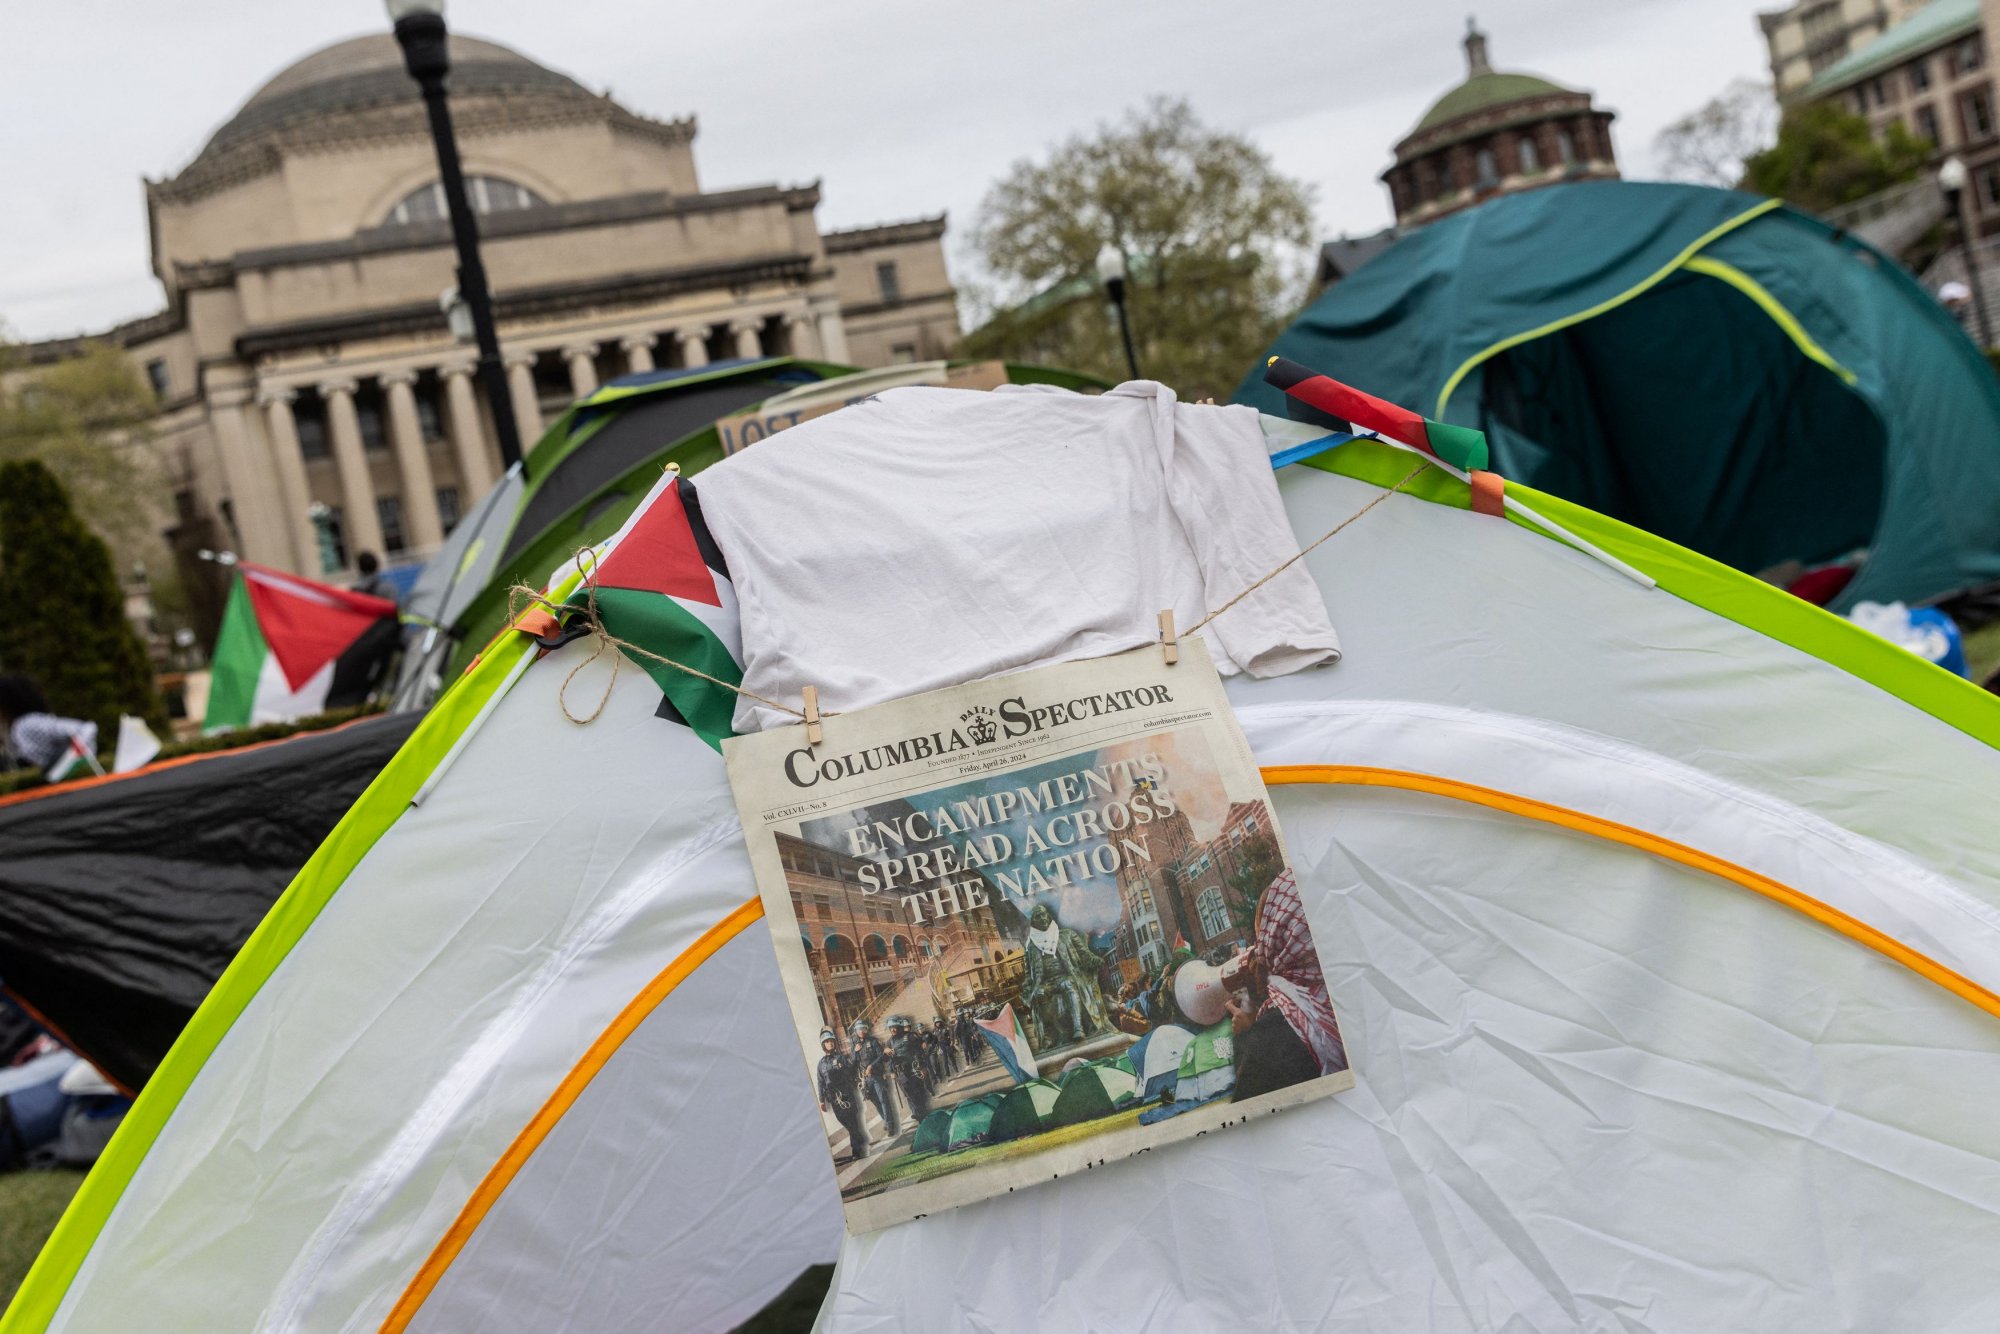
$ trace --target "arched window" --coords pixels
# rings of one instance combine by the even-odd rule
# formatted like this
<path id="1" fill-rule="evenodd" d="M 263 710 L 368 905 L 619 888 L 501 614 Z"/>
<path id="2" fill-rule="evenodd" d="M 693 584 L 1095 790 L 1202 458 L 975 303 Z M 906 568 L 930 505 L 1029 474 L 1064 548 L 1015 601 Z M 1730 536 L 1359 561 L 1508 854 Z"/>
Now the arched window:
<path id="1" fill-rule="evenodd" d="M 1558 144 L 1561 161 L 1566 165 L 1573 165 L 1577 160 L 1577 150 L 1575 140 L 1569 128 L 1561 126 L 1558 130 Z"/>
<path id="2" fill-rule="evenodd" d="M 544 206 L 547 202 L 529 188 L 498 177 L 474 175 L 466 178 L 467 196 L 477 214 L 499 213 Z M 446 218 L 447 212 L 442 183 L 432 182 L 410 193 L 393 208 L 385 220 L 386 224 L 406 224 Z"/>
<path id="3" fill-rule="evenodd" d="M 1541 167 L 1537 145 L 1531 138 L 1523 138 L 1519 141 L 1518 150 L 1521 171 L 1525 174 L 1531 174 L 1539 171 Z"/>
<path id="4" fill-rule="evenodd" d="M 1499 179 L 1497 158 L 1491 147 L 1484 147 L 1478 150 L 1476 157 L 1476 182 L 1479 189 L 1491 189 L 1498 185 Z"/>
<path id="5" fill-rule="evenodd" d="M 882 936 L 878 934 L 870 934 L 864 942 L 864 954 L 870 959 L 884 959 L 888 953 L 887 945 Z"/>
<path id="6" fill-rule="evenodd" d="M 1222 893 L 1219 889 L 1211 888 L 1202 893 L 1197 900 L 1197 909 L 1205 936 L 1212 938 L 1228 931 L 1230 924 Z"/>
<path id="7" fill-rule="evenodd" d="M 898 935 L 894 938 L 893 945 L 895 954 L 899 958 L 907 957 L 910 953 L 910 943 L 906 937 Z"/>

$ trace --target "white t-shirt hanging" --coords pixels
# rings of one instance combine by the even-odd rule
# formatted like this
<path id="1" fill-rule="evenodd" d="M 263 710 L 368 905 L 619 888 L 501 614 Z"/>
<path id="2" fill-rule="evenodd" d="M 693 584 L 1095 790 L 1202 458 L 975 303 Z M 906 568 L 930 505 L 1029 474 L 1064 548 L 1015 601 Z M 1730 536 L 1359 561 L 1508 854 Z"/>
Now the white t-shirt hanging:
<path id="1" fill-rule="evenodd" d="M 773 699 L 796 700 L 807 683 L 818 686 L 822 709 L 845 710 L 1047 663 L 1106 655 L 1153 640 L 1159 611 L 1172 608 L 1179 626 L 1190 627 L 1299 552 L 1270 468 L 1256 413 L 1248 407 L 1180 404 L 1166 386 L 1139 380 L 1094 397 L 1039 386 L 975 391 L 902 387 L 773 436 L 699 475 L 702 513 L 727 561 L 740 606 L 745 689 Z M 1301 562 L 1277 575 L 1202 631 L 1221 673 L 1275 676 L 1337 660 L 1340 648 L 1316 586 Z M 739 731 L 755 731 L 797 720 L 743 697 L 734 716 Z"/>

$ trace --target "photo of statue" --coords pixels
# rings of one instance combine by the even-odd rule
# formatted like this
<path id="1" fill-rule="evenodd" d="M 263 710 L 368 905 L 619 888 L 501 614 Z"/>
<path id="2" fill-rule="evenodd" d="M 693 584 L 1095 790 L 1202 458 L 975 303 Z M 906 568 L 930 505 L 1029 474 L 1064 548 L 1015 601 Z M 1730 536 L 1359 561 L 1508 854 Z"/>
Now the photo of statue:
<path id="1" fill-rule="evenodd" d="M 1031 1009 L 1037 1030 L 1049 1046 L 1076 1043 L 1111 1030 L 1097 978 L 1105 959 L 1092 951 L 1083 933 L 1060 924 L 1047 904 L 1038 904 L 1031 910 L 1025 951 L 1026 969 L 1022 997 Z"/>

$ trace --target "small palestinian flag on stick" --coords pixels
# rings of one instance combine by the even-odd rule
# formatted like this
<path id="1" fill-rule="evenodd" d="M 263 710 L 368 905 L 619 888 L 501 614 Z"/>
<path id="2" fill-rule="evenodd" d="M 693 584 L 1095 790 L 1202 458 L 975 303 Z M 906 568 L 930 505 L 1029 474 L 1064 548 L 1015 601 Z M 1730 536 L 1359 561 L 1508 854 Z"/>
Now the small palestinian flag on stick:
<path id="1" fill-rule="evenodd" d="M 70 734 L 67 745 L 62 755 L 45 770 L 45 779 L 51 783 L 61 781 L 83 765 L 99 777 L 105 772 L 94 754 L 96 728 L 94 724 L 86 723 Z"/>
<path id="2" fill-rule="evenodd" d="M 1308 406 L 1431 455 L 1465 472 L 1485 471 L 1489 466 L 1489 453 L 1485 436 L 1477 430 L 1435 421 L 1324 376 L 1284 357 L 1270 357 L 1264 377 L 1266 382 Z"/>
<path id="3" fill-rule="evenodd" d="M 394 601 L 346 590 L 246 562 L 239 563 L 217 639 L 204 730 L 211 731 L 285 721 L 363 703 L 380 679 L 399 641 L 398 608 Z"/>
<path id="4" fill-rule="evenodd" d="M 733 735 L 734 687 L 742 678 L 738 610 L 724 560 L 702 520 L 693 485 L 679 477 L 669 480 L 631 520 L 567 605 L 575 609 L 587 605 L 594 593 L 599 618 L 609 636 L 642 651 L 626 655 L 664 691 L 660 715 L 688 725 L 707 743 L 719 749 L 721 739 Z M 658 660 L 663 657 L 706 674 L 712 682 Z"/>

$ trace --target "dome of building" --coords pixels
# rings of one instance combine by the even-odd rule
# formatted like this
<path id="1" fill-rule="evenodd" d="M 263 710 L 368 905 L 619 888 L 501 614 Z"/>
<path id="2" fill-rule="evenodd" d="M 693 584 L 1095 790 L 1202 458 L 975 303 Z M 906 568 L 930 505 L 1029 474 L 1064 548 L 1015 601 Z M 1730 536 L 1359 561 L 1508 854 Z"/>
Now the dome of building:
<path id="1" fill-rule="evenodd" d="M 1440 126 L 1480 111 L 1528 98 L 1573 92 L 1535 74 L 1496 72 L 1490 70 L 1472 76 L 1437 100 L 1416 125 L 1415 132 L 1420 132 Z"/>
<path id="2" fill-rule="evenodd" d="M 271 132 L 389 105 L 418 102 L 420 93 L 405 68 L 401 48 L 392 34 L 380 33 L 344 40 L 308 54 L 269 79 L 211 137 L 196 161 Z M 449 36 L 450 90 L 454 97 L 500 93 L 542 93 L 596 102 L 598 98 L 574 80 L 497 43 L 453 33 Z"/>
<path id="3" fill-rule="evenodd" d="M 1470 22 L 1463 42 L 1467 63 L 1467 77 L 1432 103 L 1412 130 L 1395 147 L 1395 163 L 1382 177 L 1390 189 L 1399 227 L 1417 226 L 1500 194 L 1578 179 L 1618 176 L 1608 129 L 1614 114 L 1594 107 L 1590 93 L 1569 88 L 1537 75 L 1493 70 L 1488 57 L 1486 35 Z"/>

